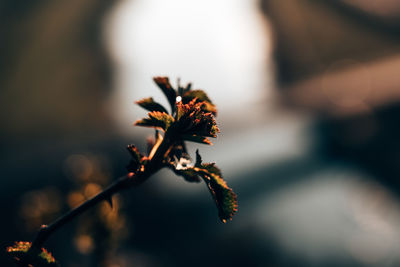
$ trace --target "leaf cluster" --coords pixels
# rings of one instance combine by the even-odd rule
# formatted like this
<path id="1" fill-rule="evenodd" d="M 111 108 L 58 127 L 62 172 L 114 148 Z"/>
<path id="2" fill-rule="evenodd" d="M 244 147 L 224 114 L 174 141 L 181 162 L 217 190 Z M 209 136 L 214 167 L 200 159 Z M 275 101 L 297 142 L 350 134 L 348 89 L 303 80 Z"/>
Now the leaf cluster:
<path id="1" fill-rule="evenodd" d="M 216 106 L 211 101 L 205 92 L 201 90 L 192 90 L 190 83 L 183 87 L 178 83 L 176 90 L 170 83 L 168 77 L 155 77 L 154 81 L 168 100 L 170 111 L 152 98 L 145 98 L 136 102 L 140 106 L 149 111 L 147 117 L 135 122 L 136 126 L 150 127 L 155 129 L 155 137 L 149 139 L 147 153 L 143 155 L 133 144 L 127 147 L 131 157 L 127 168 L 130 173 L 125 177 L 69 213 L 58 219 L 52 226 L 54 231 L 73 217 L 102 200 L 108 200 L 112 207 L 111 197 L 115 190 L 127 185 L 126 181 L 136 181 L 132 177 L 139 178 L 137 184 L 145 180 L 158 170 L 164 167 L 169 168 L 176 174 L 189 182 L 205 182 L 217 207 L 219 217 L 224 223 L 231 219 L 237 211 L 237 196 L 224 180 L 221 172 L 215 163 L 204 163 L 197 149 L 196 152 L 196 160 L 193 161 L 186 149 L 185 140 L 205 144 L 212 145 L 210 138 L 215 138 L 219 132 L 215 119 L 217 112 Z M 47 232 L 39 232 L 35 243 L 19 241 L 7 248 L 8 254 L 12 256 L 19 266 L 59 266 L 52 255 L 41 246 L 48 236 Z M 40 236 L 41 242 L 37 241 Z"/>
<path id="2" fill-rule="evenodd" d="M 170 113 L 160 104 L 152 98 L 145 98 L 136 102 L 140 106 L 149 111 L 148 116 L 134 123 L 138 126 L 156 128 L 155 138 L 148 141 L 148 156 L 143 155 L 132 145 L 127 147 L 132 156 L 131 162 L 128 166 L 128 170 L 134 172 L 145 170 L 146 163 L 152 159 L 162 142 L 167 142 L 171 145 L 163 157 L 163 165 L 169 168 L 189 182 L 197 182 L 204 181 L 208 188 L 217 206 L 219 216 L 222 222 L 230 221 L 237 210 L 237 197 L 231 188 L 229 188 L 223 178 L 220 170 L 215 163 L 202 163 L 201 157 L 197 149 L 196 154 L 196 160 L 194 163 L 188 153 L 184 141 L 188 141 L 211 145 L 210 137 L 215 138 L 219 132 L 215 119 L 217 112 L 217 108 L 203 90 L 191 90 L 191 85 L 190 83 L 183 87 L 178 83 L 177 89 L 174 89 L 167 77 L 155 77 L 154 80 L 167 99 L 170 106 Z"/>

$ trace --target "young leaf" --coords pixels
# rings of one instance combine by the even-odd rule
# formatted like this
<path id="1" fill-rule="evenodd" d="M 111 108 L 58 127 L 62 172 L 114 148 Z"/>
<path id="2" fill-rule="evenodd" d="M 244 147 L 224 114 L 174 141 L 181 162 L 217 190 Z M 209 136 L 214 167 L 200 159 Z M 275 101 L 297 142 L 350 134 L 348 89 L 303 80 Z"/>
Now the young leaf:
<path id="1" fill-rule="evenodd" d="M 201 164 L 201 167 L 206 170 L 210 173 L 214 174 L 222 178 L 222 174 L 220 169 L 217 167 L 215 163 L 203 163 L 205 164 Z"/>
<path id="2" fill-rule="evenodd" d="M 207 138 L 202 136 L 194 135 L 182 135 L 182 139 L 188 141 L 199 143 L 210 145 L 213 145 L 211 141 Z"/>
<path id="3" fill-rule="evenodd" d="M 233 190 L 227 186 L 226 182 L 223 180 L 222 176 L 218 175 L 220 173 L 219 169 L 213 165 L 203 166 L 205 168 L 201 172 L 201 176 L 206 183 L 208 187 L 210 192 L 213 197 L 218 209 L 219 216 L 222 222 L 226 222 L 227 220 L 231 220 L 234 214 L 236 213 L 238 205 L 237 202 L 237 197 Z"/>
<path id="4" fill-rule="evenodd" d="M 176 92 L 172 87 L 169 81 L 169 78 L 167 77 L 154 77 L 153 79 L 158 86 L 162 91 L 170 104 L 172 113 L 175 111 L 175 107 L 176 97 L 177 97 Z"/>
<path id="5" fill-rule="evenodd" d="M 194 99 L 197 99 L 196 103 L 197 102 L 203 102 L 202 109 L 206 112 L 210 112 L 215 116 L 217 113 L 217 109 L 216 107 L 209 98 L 207 94 L 202 90 L 189 90 L 191 91 L 186 91 L 182 96 L 182 101 L 185 105 Z"/>
<path id="6" fill-rule="evenodd" d="M 145 109 L 149 111 L 156 111 L 168 113 L 166 109 L 160 104 L 154 101 L 152 97 L 148 97 L 150 98 L 145 98 L 135 102 L 137 104 Z"/>
<path id="7" fill-rule="evenodd" d="M 215 202 L 218 209 L 219 217 L 224 224 L 227 220 L 231 220 L 233 216 L 237 211 L 238 204 L 237 203 L 237 197 L 233 190 L 227 186 L 226 182 L 225 182 L 220 174 L 220 170 L 213 164 L 207 164 L 200 167 L 190 167 L 186 169 L 182 170 L 173 170 L 176 174 L 184 177 L 188 181 L 197 181 L 198 177 L 203 178 Z"/>
<path id="8" fill-rule="evenodd" d="M 192 84 L 190 83 L 187 84 L 186 87 L 182 87 L 180 84 L 180 80 L 179 78 L 177 83 L 178 85 L 178 94 L 181 96 L 183 96 L 186 92 L 191 90 Z"/>
<path id="9" fill-rule="evenodd" d="M 37 255 L 28 255 L 28 251 L 31 246 L 31 242 L 17 241 L 13 246 L 7 247 L 7 251 L 14 259 L 17 263 L 21 263 L 22 260 L 26 261 L 26 266 L 45 267 L 52 267 L 59 266 L 53 256 L 46 249 L 42 248 Z"/>
<path id="10" fill-rule="evenodd" d="M 174 121 L 174 118 L 170 115 L 164 112 L 154 111 L 149 113 L 148 114 L 149 118 L 146 118 L 139 120 L 135 122 L 135 125 L 140 126 L 148 127 L 152 127 L 161 129 L 165 131 L 171 126 Z"/>
<path id="11" fill-rule="evenodd" d="M 215 202 L 218 209 L 218 213 L 221 220 L 224 224 L 227 220 L 231 220 L 234 214 L 236 213 L 238 205 L 237 202 L 237 197 L 233 190 L 227 186 L 226 182 L 223 180 L 221 172 L 219 168 L 213 163 L 207 163 L 203 164 L 201 157 L 197 149 L 196 151 L 196 161 L 194 166 L 188 166 L 183 168 L 176 164 L 170 164 L 169 168 L 170 167 L 176 174 L 184 177 L 184 179 L 190 182 L 199 182 L 199 177 L 204 180 Z"/>
<path id="12" fill-rule="evenodd" d="M 219 130 L 217 126 L 213 115 L 209 112 L 204 112 L 201 108 L 204 102 L 196 103 L 197 97 L 187 104 L 183 104 L 182 102 L 177 103 L 177 109 L 176 118 L 178 122 L 179 127 L 181 135 L 195 135 L 209 137 L 215 137 Z"/>
<path id="13" fill-rule="evenodd" d="M 172 168 L 175 173 L 176 174 L 183 177 L 186 181 L 191 182 L 195 182 L 197 183 L 201 181 L 201 180 L 198 174 L 194 169 L 195 168 L 190 167 L 190 168 L 178 170 L 174 168 Z"/>

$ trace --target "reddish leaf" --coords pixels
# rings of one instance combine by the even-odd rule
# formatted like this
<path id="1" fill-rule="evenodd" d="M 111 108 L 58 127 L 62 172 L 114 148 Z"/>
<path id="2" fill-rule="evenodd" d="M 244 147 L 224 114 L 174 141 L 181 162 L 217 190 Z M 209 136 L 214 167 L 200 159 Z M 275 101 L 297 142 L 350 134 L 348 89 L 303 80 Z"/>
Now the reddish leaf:
<path id="1" fill-rule="evenodd" d="M 197 103 L 202 102 L 203 102 L 202 109 L 206 112 L 211 112 L 214 116 L 217 115 L 217 109 L 216 107 L 209 98 L 207 94 L 202 90 L 192 90 L 185 92 L 182 97 L 182 101 L 184 104 L 188 103 L 194 99 L 198 99 L 196 101 Z"/>
<path id="2" fill-rule="evenodd" d="M 175 106 L 176 98 L 177 97 L 176 92 L 171 85 L 168 77 L 154 77 L 153 79 L 158 86 L 162 91 L 167 98 L 169 103 L 170 103 L 172 114 L 175 110 Z"/>

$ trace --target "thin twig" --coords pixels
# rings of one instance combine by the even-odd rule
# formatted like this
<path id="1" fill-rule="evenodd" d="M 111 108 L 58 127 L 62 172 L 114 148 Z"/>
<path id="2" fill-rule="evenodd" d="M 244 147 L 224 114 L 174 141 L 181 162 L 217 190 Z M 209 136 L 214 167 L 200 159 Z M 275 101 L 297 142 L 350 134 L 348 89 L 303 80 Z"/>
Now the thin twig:
<path id="1" fill-rule="evenodd" d="M 42 225 L 32 244 L 31 248 L 41 248 L 43 244 L 48 238 L 51 234 L 68 222 L 85 211 L 89 209 L 97 204 L 102 201 L 106 200 L 110 201 L 112 195 L 118 192 L 127 187 L 128 183 L 136 176 L 132 173 L 130 173 L 124 176 L 123 176 L 116 181 L 107 188 L 92 198 L 86 201 L 77 207 L 71 210 L 57 219 L 49 225 Z"/>
<path id="2" fill-rule="evenodd" d="M 39 253 L 41 248 L 45 242 L 51 235 L 65 224 L 81 214 L 104 200 L 111 201 L 112 196 L 116 193 L 133 186 L 136 186 L 142 183 L 163 167 L 162 161 L 164 156 L 170 148 L 173 142 L 164 135 L 164 139 L 158 148 L 153 157 L 147 165 L 144 171 L 140 171 L 136 173 L 131 172 L 126 175 L 121 177 L 108 187 L 92 198 L 86 201 L 77 207 L 71 210 L 57 219 L 52 223 L 48 225 L 42 225 L 33 242 L 25 258 L 20 262 L 20 266 L 24 266 L 25 262 L 33 255 Z"/>

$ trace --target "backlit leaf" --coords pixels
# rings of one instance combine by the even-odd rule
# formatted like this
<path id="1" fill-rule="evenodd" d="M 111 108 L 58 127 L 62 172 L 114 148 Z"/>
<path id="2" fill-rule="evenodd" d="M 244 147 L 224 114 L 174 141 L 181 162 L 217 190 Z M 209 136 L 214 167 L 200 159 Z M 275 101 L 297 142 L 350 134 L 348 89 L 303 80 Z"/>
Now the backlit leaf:
<path id="1" fill-rule="evenodd" d="M 199 143 L 210 145 L 213 145 L 211 141 L 206 137 L 195 135 L 182 135 L 182 139 L 188 141 Z"/>
<path id="2" fill-rule="evenodd" d="M 172 114 L 175 110 L 175 106 L 176 98 L 177 97 L 176 92 L 171 85 L 168 77 L 154 77 L 153 79 L 158 86 L 162 91 L 170 104 L 171 108 L 171 112 Z"/>
<path id="3" fill-rule="evenodd" d="M 219 217 L 224 224 L 227 220 L 231 220 L 233 216 L 237 211 L 238 206 L 237 201 L 237 197 L 233 190 L 227 186 L 226 182 L 223 180 L 221 172 L 219 168 L 213 163 L 208 163 L 202 164 L 200 154 L 196 150 L 196 162 L 194 166 L 189 166 L 185 168 L 177 168 L 176 165 L 171 166 L 174 172 L 178 175 L 183 176 L 186 180 L 191 182 L 196 181 L 201 177 L 205 182 L 215 202 L 218 209 Z"/>
<path id="4" fill-rule="evenodd" d="M 189 83 L 184 87 L 180 85 L 180 79 L 178 79 L 178 94 L 181 96 L 183 96 L 186 92 L 191 90 L 192 85 L 193 84 Z"/>
<path id="5" fill-rule="evenodd" d="M 222 174 L 220 169 L 217 167 L 215 163 L 204 163 L 206 164 L 202 164 L 201 167 L 209 172 L 217 175 L 221 177 L 222 179 Z"/>
<path id="6" fill-rule="evenodd" d="M 208 96 L 203 90 L 192 90 L 185 92 L 182 97 L 182 101 L 185 105 L 191 101 L 196 98 L 196 102 L 203 102 L 202 109 L 206 112 L 210 112 L 214 115 L 218 114 L 217 113 L 217 109 Z"/>
<path id="7" fill-rule="evenodd" d="M 135 125 L 140 126 L 148 127 L 152 127 L 161 129 L 165 131 L 171 126 L 174 121 L 174 118 L 170 115 L 164 112 L 154 111 L 149 113 L 148 114 L 149 118 L 146 118 L 139 120 L 135 122 Z"/>
<path id="8" fill-rule="evenodd" d="M 189 167 L 185 169 L 177 169 L 173 166 L 172 168 L 175 173 L 176 174 L 183 177 L 186 181 L 191 182 L 200 182 L 201 180 L 198 174 L 194 169 L 193 167 Z"/>
<path id="9" fill-rule="evenodd" d="M 213 197 L 218 209 L 219 216 L 222 222 L 226 222 L 227 220 L 231 220 L 233 216 L 237 211 L 238 204 L 237 203 L 237 197 L 233 190 L 227 186 L 226 182 L 221 178 L 223 177 L 213 173 L 209 173 L 209 175 L 202 175 L 202 176 L 208 187 L 210 192 Z"/>
<path id="10" fill-rule="evenodd" d="M 148 97 L 150 98 L 145 98 L 138 101 L 136 101 L 136 105 L 137 104 L 145 109 L 149 111 L 156 111 L 168 113 L 166 109 L 160 104 L 154 101 L 152 97 Z"/>
<path id="11" fill-rule="evenodd" d="M 209 137 L 215 137 L 219 130 L 216 124 L 213 114 L 210 112 L 204 112 L 201 108 L 203 102 L 196 103 L 197 99 L 196 98 L 187 104 L 183 104 L 182 102 L 177 103 L 177 109 L 176 118 L 178 122 L 179 127 L 181 135 L 195 135 Z"/>

